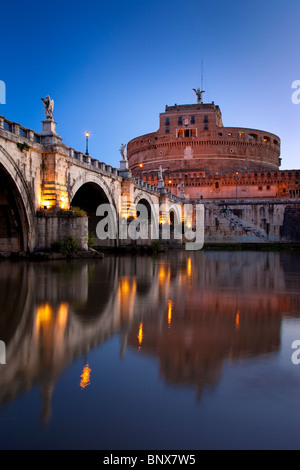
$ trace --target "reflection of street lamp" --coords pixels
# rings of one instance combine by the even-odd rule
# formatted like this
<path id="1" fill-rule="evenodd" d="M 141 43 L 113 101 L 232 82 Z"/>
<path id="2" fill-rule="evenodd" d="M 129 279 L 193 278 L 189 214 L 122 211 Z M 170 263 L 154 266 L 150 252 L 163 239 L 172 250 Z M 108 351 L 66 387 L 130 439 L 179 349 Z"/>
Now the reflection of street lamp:
<path id="1" fill-rule="evenodd" d="M 88 139 L 90 134 L 88 133 L 90 132 L 87 132 L 85 133 L 86 137 L 86 155 L 89 155 L 88 150 Z"/>

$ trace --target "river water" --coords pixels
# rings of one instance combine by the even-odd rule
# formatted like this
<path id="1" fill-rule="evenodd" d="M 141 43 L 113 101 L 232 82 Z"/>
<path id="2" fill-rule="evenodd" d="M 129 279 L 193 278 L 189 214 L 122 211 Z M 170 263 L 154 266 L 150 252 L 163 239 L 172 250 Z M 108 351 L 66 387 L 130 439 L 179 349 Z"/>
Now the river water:
<path id="1" fill-rule="evenodd" d="M 146 450 L 185 449 L 300 449 L 300 366 L 296 349 L 291 344 L 300 338 L 300 253 L 200 251 L 196 252 L 173 252 L 156 256 L 107 256 L 101 260 L 34 262 L 18 262 L 4 261 L 0 262 L 0 339 L 6 344 L 5 364 L 0 365 L 0 449 L 142 449 Z"/>

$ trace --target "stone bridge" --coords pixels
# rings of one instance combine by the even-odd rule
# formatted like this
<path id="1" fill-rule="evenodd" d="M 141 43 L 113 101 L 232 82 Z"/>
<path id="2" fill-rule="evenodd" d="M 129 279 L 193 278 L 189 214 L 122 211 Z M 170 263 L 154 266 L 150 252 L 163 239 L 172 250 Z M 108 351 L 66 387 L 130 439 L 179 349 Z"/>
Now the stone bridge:
<path id="1" fill-rule="evenodd" d="M 64 145 L 61 138 L 56 132 L 56 124 L 51 118 L 43 121 L 43 131 L 38 133 L 0 116 L 0 251 L 13 252 L 25 251 L 30 252 L 49 248 L 52 242 L 62 240 L 64 236 L 73 235 L 83 249 L 87 248 L 88 233 L 93 235 L 97 245 L 96 227 L 101 217 L 96 216 L 97 207 L 106 202 L 114 208 L 118 218 L 128 219 L 136 216 L 136 204 L 144 204 L 157 224 L 162 214 L 152 208 L 163 206 L 166 211 L 172 210 L 179 219 L 181 202 L 180 198 L 172 195 L 163 187 L 159 188 L 132 176 L 125 156 L 120 162 L 120 168 L 116 168 Z M 120 245 L 120 240 L 117 232 L 116 240 L 102 240 L 100 245 Z M 152 241 L 148 239 L 143 242 L 148 244 Z"/>
<path id="2" fill-rule="evenodd" d="M 87 250 L 89 236 L 94 237 L 94 247 L 109 246 L 113 247 L 131 244 L 148 245 L 156 238 L 161 237 L 165 222 L 171 227 L 169 239 L 162 241 L 167 244 L 180 244 L 185 240 L 174 240 L 174 226 L 182 227 L 183 215 L 186 225 L 194 229 L 196 208 L 198 204 L 204 205 L 204 243 L 273 243 L 284 242 L 292 243 L 300 241 L 300 202 L 292 199 L 249 199 L 192 201 L 193 211 L 188 221 L 185 211 L 187 201 L 183 190 L 180 197 L 173 195 L 164 186 L 163 180 L 158 178 L 158 187 L 139 178 L 133 177 L 124 152 L 118 169 L 107 164 L 64 145 L 61 138 L 56 132 L 56 124 L 51 118 L 43 121 L 43 131 L 38 133 L 0 116 L 0 252 L 32 252 L 51 248 L 51 243 L 62 240 L 66 236 L 71 236 L 76 239 L 82 249 Z M 97 226 L 106 215 L 97 215 L 97 208 L 103 204 L 109 204 L 114 210 L 118 221 L 122 221 L 127 227 L 139 212 L 138 203 L 146 207 L 148 214 L 148 233 L 138 240 L 125 239 L 121 236 L 120 225 L 116 223 L 116 236 L 112 239 L 98 239 Z M 152 226 L 158 227 L 158 237 L 153 235 Z"/>

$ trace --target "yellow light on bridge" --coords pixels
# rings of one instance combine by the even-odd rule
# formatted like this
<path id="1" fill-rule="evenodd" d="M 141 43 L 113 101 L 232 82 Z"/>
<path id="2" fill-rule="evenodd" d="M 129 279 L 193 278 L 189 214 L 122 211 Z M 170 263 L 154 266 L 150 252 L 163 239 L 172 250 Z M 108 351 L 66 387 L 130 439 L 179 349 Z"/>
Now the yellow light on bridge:
<path id="1" fill-rule="evenodd" d="M 42 204 L 41 204 L 43 208 L 49 209 L 51 206 L 51 204 L 49 200 L 42 200 Z"/>

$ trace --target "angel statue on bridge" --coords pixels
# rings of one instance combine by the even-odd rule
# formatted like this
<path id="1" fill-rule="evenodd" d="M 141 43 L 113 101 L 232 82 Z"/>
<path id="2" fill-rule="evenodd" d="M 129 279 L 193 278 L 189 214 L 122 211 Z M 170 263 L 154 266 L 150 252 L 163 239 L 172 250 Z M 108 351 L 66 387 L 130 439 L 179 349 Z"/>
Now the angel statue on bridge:
<path id="1" fill-rule="evenodd" d="M 45 114 L 47 119 L 52 120 L 53 120 L 53 114 L 54 104 L 54 100 L 49 97 L 51 96 L 47 95 L 46 98 L 41 98 L 45 106 Z"/>
<path id="2" fill-rule="evenodd" d="M 120 152 L 123 158 L 123 160 L 127 160 L 127 145 L 125 144 L 121 144 Z"/>

